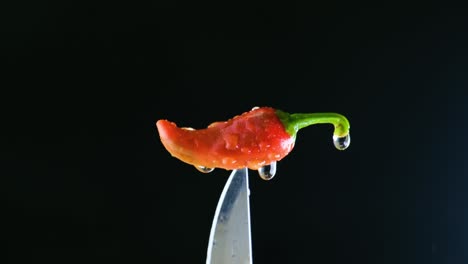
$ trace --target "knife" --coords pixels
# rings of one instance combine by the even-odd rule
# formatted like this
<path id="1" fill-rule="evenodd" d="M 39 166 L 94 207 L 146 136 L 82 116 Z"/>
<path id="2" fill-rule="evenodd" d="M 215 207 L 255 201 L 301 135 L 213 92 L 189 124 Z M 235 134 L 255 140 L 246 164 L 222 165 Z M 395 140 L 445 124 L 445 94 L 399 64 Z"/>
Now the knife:
<path id="1" fill-rule="evenodd" d="M 251 230 L 249 197 L 248 172 L 247 168 L 242 169 L 233 170 L 227 181 L 221 194 L 217 205 L 210 233 L 207 253 L 206 264 L 252 264 L 252 253 Z"/>

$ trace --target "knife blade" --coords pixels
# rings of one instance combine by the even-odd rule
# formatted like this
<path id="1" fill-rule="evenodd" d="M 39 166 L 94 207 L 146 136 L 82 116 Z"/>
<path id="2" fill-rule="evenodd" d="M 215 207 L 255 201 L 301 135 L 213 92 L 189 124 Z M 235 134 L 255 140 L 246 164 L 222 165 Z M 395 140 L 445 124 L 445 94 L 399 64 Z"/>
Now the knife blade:
<path id="1" fill-rule="evenodd" d="M 251 226 L 250 213 L 248 175 L 248 168 L 233 170 L 227 181 L 221 194 L 216 208 L 209 239 L 206 264 L 223 264 L 227 263 L 252 264 L 252 258 Z"/>

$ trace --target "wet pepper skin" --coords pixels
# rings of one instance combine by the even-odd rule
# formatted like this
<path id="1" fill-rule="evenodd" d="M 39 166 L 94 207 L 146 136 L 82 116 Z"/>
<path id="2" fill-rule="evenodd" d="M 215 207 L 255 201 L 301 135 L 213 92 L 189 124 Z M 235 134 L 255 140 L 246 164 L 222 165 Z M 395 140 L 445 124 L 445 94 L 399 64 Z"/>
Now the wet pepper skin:
<path id="1" fill-rule="evenodd" d="M 203 129 L 180 128 L 174 123 L 167 120 L 158 120 L 156 124 L 162 142 L 164 146 L 172 156 L 188 164 L 210 168 L 222 168 L 228 170 L 247 168 L 256 170 L 275 161 L 279 161 L 289 154 L 294 147 L 295 137 L 288 134 L 275 109 L 270 107 L 256 108 L 223 122 L 216 122 Z"/>

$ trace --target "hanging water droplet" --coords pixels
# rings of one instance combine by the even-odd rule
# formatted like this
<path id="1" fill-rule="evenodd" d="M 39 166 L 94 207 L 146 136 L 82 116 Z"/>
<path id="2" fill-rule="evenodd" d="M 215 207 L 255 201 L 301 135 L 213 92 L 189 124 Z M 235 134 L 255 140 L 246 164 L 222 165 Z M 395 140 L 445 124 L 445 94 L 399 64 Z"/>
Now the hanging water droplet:
<path id="1" fill-rule="evenodd" d="M 195 168 L 199 171 L 203 173 L 209 173 L 213 171 L 214 169 L 215 168 L 210 168 L 202 166 L 195 166 Z"/>
<path id="2" fill-rule="evenodd" d="M 272 162 L 271 164 L 263 166 L 258 169 L 258 172 L 260 176 L 263 180 L 270 180 L 275 176 L 276 172 L 277 162 Z"/>
<path id="3" fill-rule="evenodd" d="M 347 135 L 343 137 L 339 137 L 334 135 L 333 138 L 333 142 L 335 146 L 338 150 L 344 150 L 348 148 L 351 142 L 350 134 L 348 133 Z"/>

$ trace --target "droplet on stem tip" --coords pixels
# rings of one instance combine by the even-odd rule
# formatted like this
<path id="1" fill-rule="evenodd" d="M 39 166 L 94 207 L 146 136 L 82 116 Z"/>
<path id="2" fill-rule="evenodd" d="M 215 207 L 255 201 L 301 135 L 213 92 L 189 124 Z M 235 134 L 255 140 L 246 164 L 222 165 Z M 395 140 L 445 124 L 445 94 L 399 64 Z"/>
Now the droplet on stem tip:
<path id="1" fill-rule="evenodd" d="M 343 137 L 339 137 L 334 135 L 333 138 L 333 142 L 335 147 L 339 150 L 344 150 L 348 148 L 351 142 L 350 134 L 347 134 L 347 135 Z"/>

